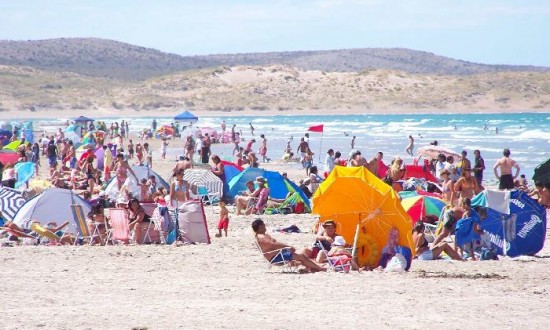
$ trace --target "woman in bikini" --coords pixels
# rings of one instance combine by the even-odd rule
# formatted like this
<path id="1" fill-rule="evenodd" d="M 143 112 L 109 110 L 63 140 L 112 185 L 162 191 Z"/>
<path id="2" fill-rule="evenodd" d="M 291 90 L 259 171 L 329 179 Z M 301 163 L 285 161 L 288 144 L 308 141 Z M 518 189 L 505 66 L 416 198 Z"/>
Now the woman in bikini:
<path id="1" fill-rule="evenodd" d="M 107 218 L 104 214 L 104 205 L 99 203 L 94 205 L 90 211 L 87 216 L 87 223 L 90 233 L 94 233 L 97 231 L 99 234 L 100 244 L 106 244 L 107 224 Z"/>
<path id="2" fill-rule="evenodd" d="M 136 181 L 136 183 L 140 183 L 135 173 L 124 159 L 124 155 L 122 153 L 118 153 L 116 157 L 116 162 L 113 170 L 116 173 L 117 187 L 120 192 L 122 186 L 126 180 L 128 176 L 127 173 L 128 171 L 132 174 Z"/>
<path id="3" fill-rule="evenodd" d="M 189 183 L 184 180 L 184 170 L 178 170 L 174 175 L 174 179 L 170 186 L 170 206 L 178 208 L 180 204 L 185 202 L 190 199 L 189 188 Z"/>
<path id="4" fill-rule="evenodd" d="M 142 165 L 143 163 L 143 149 L 140 143 L 137 143 L 135 148 L 135 152 L 137 160 L 138 165 Z"/>
<path id="5" fill-rule="evenodd" d="M 88 189 L 92 195 L 93 193 L 93 189 L 95 185 L 95 173 L 96 171 L 93 164 L 94 158 L 91 154 L 86 159 L 86 161 L 82 169 L 82 171 L 85 175 L 86 177 L 86 181 L 88 185 Z"/>
<path id="6" fill-rule="evenodd" d="M 441 184 L 442 188 L 442 196 L 447 205 L 451 206 L 457 205 L 456 196 L 454 187 L 454 183 L 450 179 L 450 173 L 447 169 L 443 169 L 442 171 L 441 169 L 440 176 L 442 180 L 443 180 Z"/>
<path id="7" fill-rule="evenodd" d="M 141 244 L 141 233 L 142 229 L 141 227 L 141 223 L 148 223 L 151 221 L 150 216 L 146 214 L 138 199 L 134 198 L 129 201 L 127 210 L 128 212 L 130 222 L 129 226 L 130 230 L 134 230 L 134 235 L 136 244 Z"/>
<path id="8" fill-rule="evenodd" d="M 454 185 L 456 193 L 457 191 L 460 197 L 459 202 L 462 202 L 466 198 L 472 199 L 479 190 L 479 187 L 476 179 L 471 174 L 471 168 L 467 168 L 463 169 L 461 178 Z"/>
<path id="9" fill-rule="evenodd" d="M 424 233 L 425 227 L 423 221 L 417 221 L 414 226 L 412 236 L 416 248 L 416 252 L 415 254 L 419 260 L 435 260 L 444 252 L 454 260 L 463 260 L 460 256 L 451 246 L 444 242 L 442 242 L 430 248 L 427 240 Z"/>
<path id="10" fill-rule="evenodd" d="M 188 135 L 184 146 L 185 151 L 185 155 L 191 162 L 193 159 L 193 158 L 195 150 L 195 142 L 193 139 L 192 135 Z"/>

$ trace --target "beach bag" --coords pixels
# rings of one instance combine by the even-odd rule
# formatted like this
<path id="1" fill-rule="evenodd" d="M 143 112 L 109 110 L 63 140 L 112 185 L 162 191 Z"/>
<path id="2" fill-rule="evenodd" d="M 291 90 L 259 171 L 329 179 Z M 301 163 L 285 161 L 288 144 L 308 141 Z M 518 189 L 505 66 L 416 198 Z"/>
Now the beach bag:
<path id="1" fill-rule="evenodd" d="M 407 262 L 405 258 L 402 254 L 398 253 L 392 257 L 387 264 L 385 268 L 385 272 L 396 272 L 400 273 L 404 272 L 407 266 Z"/>

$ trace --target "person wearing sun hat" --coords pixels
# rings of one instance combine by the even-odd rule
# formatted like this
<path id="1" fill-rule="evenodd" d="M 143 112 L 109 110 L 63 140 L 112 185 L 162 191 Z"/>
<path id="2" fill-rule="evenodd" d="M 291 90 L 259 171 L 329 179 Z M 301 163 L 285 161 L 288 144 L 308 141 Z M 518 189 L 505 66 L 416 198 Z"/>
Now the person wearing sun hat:
<path id="1" fill-rule="evenodd" d="M 331 248 L 335 238 L 340 235 L 336 233 L 337 223 L 333 220 L 329 219 L 322 223 L 323 230 L 315 237 L 316 243 L 313 250 L 312 258 L 316 258 L 317 262 L 322 262 L 326 259 L 324 255 L 317 252 L 322 248 L 328 252 Z"/>
<path id="2" fill-rule="evenodd" d="M 251 202 L 257 199 L 259 202 L 260 198 L 261 200 L 260 195 L 262 191 L 267 190 L 267 194 L 269 194 L 269 190 L 265 187 L 267 182 L 262 176 L 257 176 L 254 182 L 258 186 L 252 193 L 248 194 L 239 195 L 235 197 L 236 215 L 241 215 L 243 210 L 245 214 L 250 214 L 253 210 L 253 208 L 249 206 Z M 264 194 L 265 196 L 265 191 Z"/>

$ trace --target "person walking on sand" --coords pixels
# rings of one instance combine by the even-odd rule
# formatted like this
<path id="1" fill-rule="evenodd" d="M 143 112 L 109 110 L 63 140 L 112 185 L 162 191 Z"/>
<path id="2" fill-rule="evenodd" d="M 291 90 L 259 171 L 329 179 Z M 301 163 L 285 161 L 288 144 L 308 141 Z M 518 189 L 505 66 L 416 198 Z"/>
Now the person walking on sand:
<path id="1" fill-rule="evenodd" d="M 520 171 L 520 167 L 515 160 L 511 159 L 510 156 L 511 152 L 507 148 L 503 150 L 503 157 L 497 161 L 493 168 L 496 178 L 499 179 L 499 190 L 509 190 L 514 189 L 514 181 L 518 176 Z M 512 175 L 512 167 L 516 169 L 515 175 Z M 497 169 L 500 168 L 500 174 L 499 176 Z"/>
<path id="2" fill-rule="evenodd" d="M 267 139 L 266 139 L 264 134 L 261 134 L 260 136 L 262 140 L 262 144 L 260 148 L 259 149 L 259 153 L 262 157 L 262 162 L 265 163 L 269 160 L 268 159 L 266 155 L 267 151 Z"/>
<path id="3" fill-rule="evenodd" d="M 303 167 L 305 168 L 305 156 L 309 149 L 309 145 L 308 144 L 305 140 L 305 138 L 301 138 L 300 144 L 298 146 L 297 151 L 297 155 L 299 152 L 300 156 L 300 161 Z"/>
<path id="4" fill-rule="evenodd" d="M 411 156 L 413 156 L 414 143 L 414 139 L 411 134 L 410 136 L 409 134 L 408 139 L 409 141 L 407 147 L 405 149 L 406 153 L 410 155 Z"/>

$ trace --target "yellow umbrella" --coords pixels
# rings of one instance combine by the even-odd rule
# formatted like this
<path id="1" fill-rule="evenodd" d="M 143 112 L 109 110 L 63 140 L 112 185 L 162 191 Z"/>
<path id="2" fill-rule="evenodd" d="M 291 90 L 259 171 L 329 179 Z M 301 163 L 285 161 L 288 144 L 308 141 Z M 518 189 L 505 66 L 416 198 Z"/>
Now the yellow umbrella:
<path id="1" fill-rule="evenodd" d="M 350 243 L 354 242 L 354 252 L 360 265 L 377 266 L 381 256 L 382 250 L 387 243 L 391 229 L 395 229 L 399 232 L 397 244 L 410 249 L 414 255 L 414 244 L 412 238 L 412 223 L 409 215 L 404 211 L 397 193 L 388 185 L 383 182 L 364 167 L 346 167 L 336 166 L 328 177 L 319 187 L 313 197 L 313 206 L 312 213 L 320 215 L 320 223 L 330 219 L 337 223 L 338 232 Z"/>

